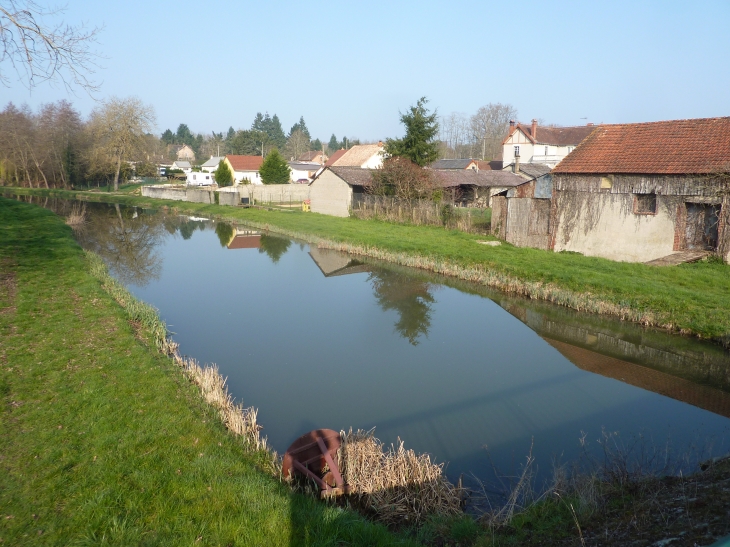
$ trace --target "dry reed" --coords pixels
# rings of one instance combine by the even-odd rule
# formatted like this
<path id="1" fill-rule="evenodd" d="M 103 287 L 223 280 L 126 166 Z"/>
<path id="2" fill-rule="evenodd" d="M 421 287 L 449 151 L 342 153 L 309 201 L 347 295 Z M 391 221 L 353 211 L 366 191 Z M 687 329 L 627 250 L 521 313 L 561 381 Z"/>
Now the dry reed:
<path id="1" fill-rule="evenodd" d="M 418 455 L 412 450 L 406 450 L 400 438 L 397 447 L 392 445 L 386 449 L 381 441 L 374 437 L 373 431 L 341 432 L 342 445 L 338 453 L 338 460 L 345 482 L 350 488 L 352 501 L 362 509 L 375 515 L 377 519 L 387 524 L 399 524 L 404 522 L 419 523 L 428 514 L 453 515 L 460 513 L 461 491 L 444 477 L 442 466 L 433 463 L 427 454 Z"/>
<path id="2" fill-rule="evenodd" d="M 65 223 L 75 230 L 79 230 L 84 228 L 87 222 L 86 217 L 86 203 L 79 204 L 74 204 L 70 213 L 66 218 Z"/>
<path id="3" fill-rule="evenodd" d="M 93 252 L 86 251 L 91 273 L 101 282 L 102 286 L 120 305 L 125 311 L 130 322 L 139 325 L 146 335 L 150 337 L 158 351 L 172 358 L 192 383 L 198 386 L 205 401 L 218 411 L 221 420 L 234 435 L 242 438 L 245 444 L 253 449 L 265 451 L 270 455 L 269 459 L 273 466 L 277 459 L 276 453 L 268 450 L 266 439 L 260 437 L 261 426 L 257 425 L 257 410 L 253 408 L 246 408 L 236 402 L 228 391 L 225 378 L 221 377 L 216 364 L 201 366 L 196 360 L 180 356 L 177 343 L 171 339 L 165 323 L 160 318 L 156 309 L 138 300 L 120 283 L 110 275 L 102 259 Z"/>

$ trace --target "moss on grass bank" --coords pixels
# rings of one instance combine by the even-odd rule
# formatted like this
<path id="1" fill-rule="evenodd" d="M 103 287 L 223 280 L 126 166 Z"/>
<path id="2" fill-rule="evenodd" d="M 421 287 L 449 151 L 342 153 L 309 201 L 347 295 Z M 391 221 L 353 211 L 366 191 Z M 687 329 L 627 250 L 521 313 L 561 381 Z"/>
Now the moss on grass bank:
<path id="1" fill-rule="evenodd" d="M 146 326 L 135 324 L 89 272 L 89 262 L 61 219 L 40 208 L 0 198 L 0 540 L 7 545 L 388 545 L 409 543 L 352 513 L 291 492 L 286 486 L 260 469 L 268 465 L 266 452 L 252 450 L 224 429 L 216 410 L 207 405 L 172 360 L 157 352 Z"/>
<path id="2" fill-rule="evenodd" d="M 321 246 L 348 251 L 484 284 L 494 288 L 548 301 L 578 310 L 611 315 L 630 321 L 714 340 L 730 347 L 730 267 L 716 261 L 661 268 L 632 263 L 624 263 L 570 253 L 555 253 L 503 244 L 495 247 L 478 244 L 485 237 L 426 226 L 395 225 L 378 221 L 340 218 L 303 212 L 237 208 L 145 198 L 126 194 L 111 195 L 99 193 L 18 189 L 12 189 L 17 193 L 44 195 L 154 207 L 167 206 L 184 213 L 209 215 L 274 231 L 306 240 Z"/>

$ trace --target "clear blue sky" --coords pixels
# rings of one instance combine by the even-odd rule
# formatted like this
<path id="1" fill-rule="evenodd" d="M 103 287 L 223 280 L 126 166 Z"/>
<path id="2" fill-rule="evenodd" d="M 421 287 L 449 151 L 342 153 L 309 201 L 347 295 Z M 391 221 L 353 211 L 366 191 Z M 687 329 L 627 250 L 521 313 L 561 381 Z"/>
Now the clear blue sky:
<path id="1" fill-rule="evenodd" d="M 253 2 L 167 0 L 111 2 L 95 0 L 69 0 L 65 20 L 104 26 L 97 49 L 104 55 L 99 98 L 134 95 L 156 108 L 159 132 L 185 122 L 195 132 L 226 131 L 229 126 L 248 129 L 257 111 L 277 113 L 286 132 L 303 115 L 312 135 L 327 141 L 332 133 L 371 140 L 402 135 L 398 115 L 424 95 L 442 115 L 455 111 L 470 114 L 489 102 L 511 103 L 525 122 L 536 117 L 555 124 L 612 123 L 730 115 L 730 0 L 505 1 L 493 2 L 471 0 L 336 2 L 322 0 Z M 33 109 L 44 102 L 67 98 L 86 116 L 95 103 L 81 91 L 70 97 L 62 87 L 45 84 L 30 93 L 18 83 L 9 89 L 0 87 L 0 102 L 28 103 Z"/>

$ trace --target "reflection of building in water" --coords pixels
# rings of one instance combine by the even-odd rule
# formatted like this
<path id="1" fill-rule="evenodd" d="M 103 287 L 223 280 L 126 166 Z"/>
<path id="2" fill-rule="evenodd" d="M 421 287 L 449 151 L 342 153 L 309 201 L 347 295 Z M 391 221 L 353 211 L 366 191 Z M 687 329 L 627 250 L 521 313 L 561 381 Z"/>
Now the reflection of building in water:
<path id="1" fill-rule="evenodd" d="M 311 245 L 309 254 L 322 273 L 326 277 L 330 277 L 371 271 L 371 267 L 359 261 L 344 253 L 328 249 L 321 249 Z"/>
<path id="2" fill-rule="evenodd" d="M 237 228 L 233 232 L 233 236 L 226 247 L 229 249 L 246 249 L 259 248 L 261 240 L 261 232 Z"/>
<path id="3" fill-rule="evenodd" d="M 660 333 L 586 314 L 580 315 L 534 303 L 526 304 L 505 299 L 499 303 L 508 311 L 530 327 L 578 368 L 627 383 L 698 407 L 730 418 L 730 356 L 720 347 L 694 340 Z"/>

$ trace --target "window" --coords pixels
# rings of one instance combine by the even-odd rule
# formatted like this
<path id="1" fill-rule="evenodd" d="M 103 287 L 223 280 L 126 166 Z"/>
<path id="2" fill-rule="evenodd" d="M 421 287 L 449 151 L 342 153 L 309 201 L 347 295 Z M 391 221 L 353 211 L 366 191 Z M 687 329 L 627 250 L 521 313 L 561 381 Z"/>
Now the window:
<path id="1" fill-rule="evenodd" d="M 547 156 L 548 156 L 548 151 L 549 147 L 547 146 L 545 146 L 544 149 L 544 155 Z"/>
<path id="2" fill-rule="evenodd" d="M 520 146 L 514 146 L 514 153 L 515 157 L 519 157 L 520 155 Z"/>
<path id="3" fill-rule="evenodd" d="M 634 214 L 656 214 L 657 210 L 657 203 L 656 194 L 651 193 L 649 194 L 635 194 L 634 205 Z"/>

